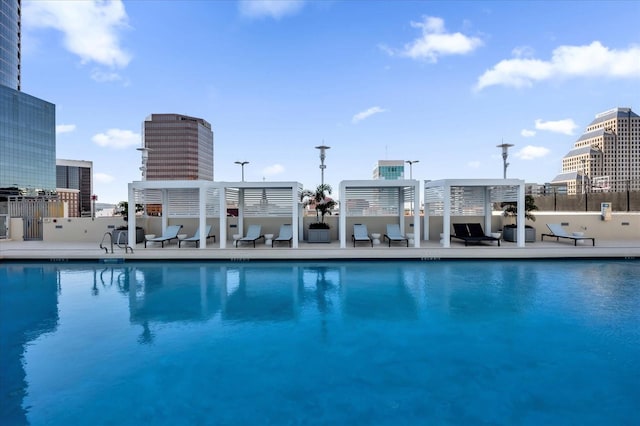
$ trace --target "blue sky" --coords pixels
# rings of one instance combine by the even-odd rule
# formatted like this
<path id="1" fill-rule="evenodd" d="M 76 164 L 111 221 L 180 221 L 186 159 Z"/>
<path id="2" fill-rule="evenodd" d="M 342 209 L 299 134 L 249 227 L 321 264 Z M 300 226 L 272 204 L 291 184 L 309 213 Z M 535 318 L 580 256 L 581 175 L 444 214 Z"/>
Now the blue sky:
<path id="1" fill-rule="evenodd" d="M 127 183 L 140 178 L 141 125 L 150 113 L 177 113 L 205 118 L 214 129 L 214 176 L 216 181 L 239 181 L 242 173 L 235 161 L 250 161 L 245 167 L 246 181 L 298 181 L 311 190 L 320 183 L 318 144 L 328 145 L 325 180 L 337 190 L 341 179 L 370 179 L 377 160 L 420 160 L 412 167 L 415 179 L 502 178 L 501 142 L 514 144 L 510 151 L 508 177 L 539 183 L 551 181 L 561 170 L 561 160 L 597 113 L 619 106 L 640 108 L 640 1 L 534 1 L 530 2 L 434 1 L 112 1 L 78 1 L 23 1 L 22 90 L 56 104 L 57 158 L 93 161 L 97 201 L 115 203 L 126 198 Z"/>

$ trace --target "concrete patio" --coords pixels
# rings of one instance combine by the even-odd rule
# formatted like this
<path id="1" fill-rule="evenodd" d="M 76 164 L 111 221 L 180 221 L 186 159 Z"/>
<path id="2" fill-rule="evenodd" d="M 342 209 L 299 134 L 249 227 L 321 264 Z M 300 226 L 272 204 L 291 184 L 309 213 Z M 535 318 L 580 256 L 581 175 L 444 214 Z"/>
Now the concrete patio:
<path id="1" fill-rule="evenodd" d="M 113 253 L 107 253 L 96 243 L 85 243 L 25 241 L 0 240 L 0 261 L 23 260 L 59 261 L 90 260 L 109 262 L 144 260 L 210 260 L 233 261 L 271 260 L 402 260 L 481 259 L 542 259 L 609 258 L 640 259 L 640 241 L 602 240 L 598 239 L 594 248 L 590 242 L 580 242 L 575 247 L 572 241 L 538 241 L 519 248 L 515 243 L 502 241 L 500 247 L 492 243 L 465 247 L 463 243 L 453 240 L 449 248 L 444 248 L 438 243 L 427 241 L 421 241 L 421 248 L 398 246 L 383 244 L 373 246 L 361 244 L 354 248 L 350 241 L 346 248 L 341 248 L 338 241 L 326 244 L 312 244 L 301 241 L 298 248 L 290 248 L 285 245 L 273 247 L 260 242 L 255 249 L 251 246 L 229 247 L 221 250 L 216 242 L 203 249 L 182 246 L 180 249 L 175 241 L 163 248 L 159 245 L 144 248 L 144 244 L 137 244 L 131 253 L 114 245 Z"/>

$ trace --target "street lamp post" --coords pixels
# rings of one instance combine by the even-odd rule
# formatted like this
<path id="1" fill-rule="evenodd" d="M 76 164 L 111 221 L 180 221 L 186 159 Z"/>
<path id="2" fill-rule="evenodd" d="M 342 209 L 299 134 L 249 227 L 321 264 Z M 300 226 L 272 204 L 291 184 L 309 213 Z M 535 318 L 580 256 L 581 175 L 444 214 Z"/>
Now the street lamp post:
<path id="1" fill-rule="evenodd" d="M 503 179 L 507 179 L 507 168 L 509 165 L 509 163 L 507 163 L 508 153 L 508 149 L 515 145 L 506 143 L 501 143 L 503 144 L 497 145 L 497 147 L 502 148 L 503 168 Z"/>
<path id="2" fill-rule="evenodd" d="M 410 168 L 410 179 L 412 180 L 412 165 L 419 162 L 419 160 L 406 160 L 405 162 L 409 164 Z M 414 215 L 414 211 L 413 196 L 411 199 L 410 206 L 410 210 L 412 215 Z"/>
<path id="3" fill-rule="evenodd" d="M 409 164 L 410 168 L 410 179 L 412 179 L 412 165 L 419 162 L 419 160 L 406 160 L 405 162 Z"/>
<path id="4" fill-rule="evenodd" d="M 142 181 L 146 181 L 147 172 L 147 168 L 149 153 L 151 149 L 144 146 L 136 149 L 141 152 L 141 167 L 139 168 L 141 172 L 141 177 Z M 142 194 L 143 200 L 143 214 L 146 218 L 147 216 L 146 190 L 144 190 Z"/>
<path id="5" fill-rule="evenodd" d="M 151 151 L 151 149 L 146 147 L 140 147 L 135 149 L 141 152 L 141 166 L 140 168 L 142 180 L 145 181 L 146 179 L 146 175 L 149 152 Z"/>
<path id="6" fill-rule="evenodd" d="M 240 165 L 242 170 L 241 174 L 242 180 L 243 183 L 245 181 L 244 172 L 244 166 L 247 164 L 249 164 L 249 161 L 236 161 L 233 163 Z"/>
<path id="7" fill-rule="evenodd" d="M 621 190 L 622 186 L 619 182 L 623 182 L 622 175 L 621 164 L 618 164 L 618 158 L 620 158 L 618 155 L 618 136 L 616 132 L 612 127 L 608 127 L 604 130 L 609 132 L 613 135 L 614 139 L 614 145 L 613 149 L 609 149 L 605 144 L 605 156 L 612 158 L 609 168 L 605 169 L 603 174 L 606 175 L 610 172 L 613 176 L 614 186 L 614 191 L 617 192 Z M 604 162 L 605 166 L 607 163 L 605 160 Z"/>
<path id="8" fill-rule="evenodd" d="M 584 170 L 587 160 L 585 160 L 584 158 L 580 160 L 582 163 L 582 192 L 584 195 L 584 174 L 585 170 Z"/>
<path id="9" fill-rule="evenodd" d="M 326 158 L 326 150 L 330 149 L 330 147 L 328 146 L 322 145 L 320 146 L 316 146 L 315 148 L 320 150 L 320 159 L 321 163 L 319 167 L 320 167 L 321 171 L 321 185 L 324 186 L 324 171 L 326 168 L 324 162 Z"/>

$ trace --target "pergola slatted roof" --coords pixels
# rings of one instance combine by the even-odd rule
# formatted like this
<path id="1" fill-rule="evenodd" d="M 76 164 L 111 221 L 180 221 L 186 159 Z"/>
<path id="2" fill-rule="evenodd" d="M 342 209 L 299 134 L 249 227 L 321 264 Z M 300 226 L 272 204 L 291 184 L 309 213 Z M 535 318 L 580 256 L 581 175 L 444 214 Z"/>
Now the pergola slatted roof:
<path id="1" fill-rule="evenodd" d="M 429 232 L 429 216 L 443 216 L 443 247 L 450 247 L 451 225 L 451 216 L 484 216 L 484 229 L 487 233 L 491 232 L 492 204 L 499 202 L 515 202 L 518 209 L 517 220 L 517 247 L 524 247 L 524 208 L 518 208 L 524 206 L 524 181 L 517 179 L 447 179 L 449 180 L 425 181 L 424 196 L 425 203 L 424 228 L 424 238 L 428 240 Z"/>
<path id="2" fill-rule="evenodd" d="M 419 187 L 419 180 L 348 180 L 340 182 L 340 224 L 339 229 L 340 247 L 345 248 L 347 235 L 346 222 L 347 218 L 355 216 L 374 217 L 380 217 L 384 216 L 397 217 L 402 231 L 404 234 L 404 219 L 405 203 L 413 203 L 413 209 L 411 213 L 414 219 L 414 234 L 420 235 L 420 225 L 419 214 L 415 215 L 415 209 L 420 206 Z M 414 246 L 419 248 L 420 238 L 414 238 Z"/>
<path id="3" fill-rule="evenodd" d="M 218 182 L 197 180 L 189 181 L 181 180 L 159 181 L 137 181 L 129 184 L 129 205 L 140 204 L 162 204 L 162 225 L 163 233 L 168 225 L 169 218 L 199 218 L 199 229 L 205 229 L 207 218 L 219 218 L 220 248 L 226 248 L 227 201 L 236 201 L 239 212 L 238 223 L 239 229 L 243 229 L 243 221 L 245 217 L 276 217 L 291 218 L 291 223 L 299 226 L 293 226 L 293 247 L 297 247 L 301 224 L 299 210 L 302 183 L 294 182 Z M 135 209 L 130 209 L 128 218 L 129 234 L 129 245 L 135 245 Z M 206 248 L 206 236 L 202 234 L 199 246 L 202 249 Z"/>

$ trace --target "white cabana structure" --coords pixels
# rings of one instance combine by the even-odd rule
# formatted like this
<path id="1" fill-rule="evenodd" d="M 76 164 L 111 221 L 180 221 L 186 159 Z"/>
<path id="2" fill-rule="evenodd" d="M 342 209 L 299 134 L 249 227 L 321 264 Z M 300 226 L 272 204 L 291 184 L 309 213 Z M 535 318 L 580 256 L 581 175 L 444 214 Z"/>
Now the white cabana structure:
<path id="1" fill-rule="evenodd" d="M 128 243 L 129 247 L 135 247 L 136 239 L 136 213 L 135 204 L 150 205 L 160 205 L 162 209 L 161 221 L 163 235 L 169 223 L 169 219 L 190 219 L 195 218 L 199 219 L 198 224 L 199 229 L 205 229 L 208 218 L 217 218 L 221 224 L 226 218 L 226 207 L 225 200 L 222 196 L 222 187 L 220 183 L 198 180 L 161 180 L 156 181 L 136 181 L 128 184 L 128 190 Z M 206 249 L 206 234 L 200 233 L 199 248 Z M 225 228 L 220 227 L 220 240 L 222 245 L 225 232 Z"/>
<path id="2" fill-rule="evenodd" d="M 517 247 L 525 247 L 525 181 L 516 179 L 446 179 L 448 180 L 425 181 L 424 198 L 424 238 L 429 240 L 429 218 L 433 216 L 443 216 L 442 243 L 444 247 L 450 247 L 451 227 L 451 216 L 484 216 L 483 226 L 486 233 L 491 233 L 492 204 L 502 202 L 517 202 Z"/>
<path id="3" fill-rule="evenodd" d="M 351 231 L 347 222 L 350 218 L 383 217 L 395 218 L 391 222 L 400 224 L 402 234 L 414 233 L 413 243 L 414 247 L 420 247 L 420 221 L 419 217 L 420 195 L 419 180 L 349 180 L 341 182 L 339 191 L 340 201 L 339 236 L 341 248 L 346 248 L 347 236 Z M 408 207 L 413 218 L 413 229 L 409 233 L 405 227 L 405 210 Z"/>
<path id="4" fill-rule="evenodd" d="M 300 201 L 303 189 L 301 183 L 295 182 L 221 182 L 227 205 L 238 205 L 238 233 L 242 235 L 246 219 L 268 218 L 285 218 L 287 223 L 292 223 L 292 248 L 297 248 L 302 232 L 302 206 Z M 220 248 L 225 248 L 226 234 L 222 236 L 222 229 L 226 229 L 226 215 L 221 221 L 220 227 L 221 231 Z"/>
<path id="5" fill-rule="evenodd" d="M 284 218 L 292 224 L 293 236 L 292 247 L 297 247 L 299 238 L 302 234 L 301 209 L 300 199 L 302 192 L 302 184 L 297 182 L 218 182 L 195 180 L 168 180 L 164 181 L 138 181 L 130 183 L 128 199 L 129 207 L 136 204 L 151 205 L 161 205 L 162 233 L 166 230 L 170 220 L 182 218 L 198 218 L 198 229 L 205 229 L 208 219 L 215 218 L 218 222 L 220 248 L 226 248 L 227 238 L 227 207 L 233 206 L 238 208 L 238 234 L 243 235 L 245 219 L 262 218 Z M 135 247 L 136 221 L 135 208 L 130 208 L 128 214 L 128 245 Z M 206 248 L 206 235 L 201 234 L 198 247 L 202 249 Z"/>

